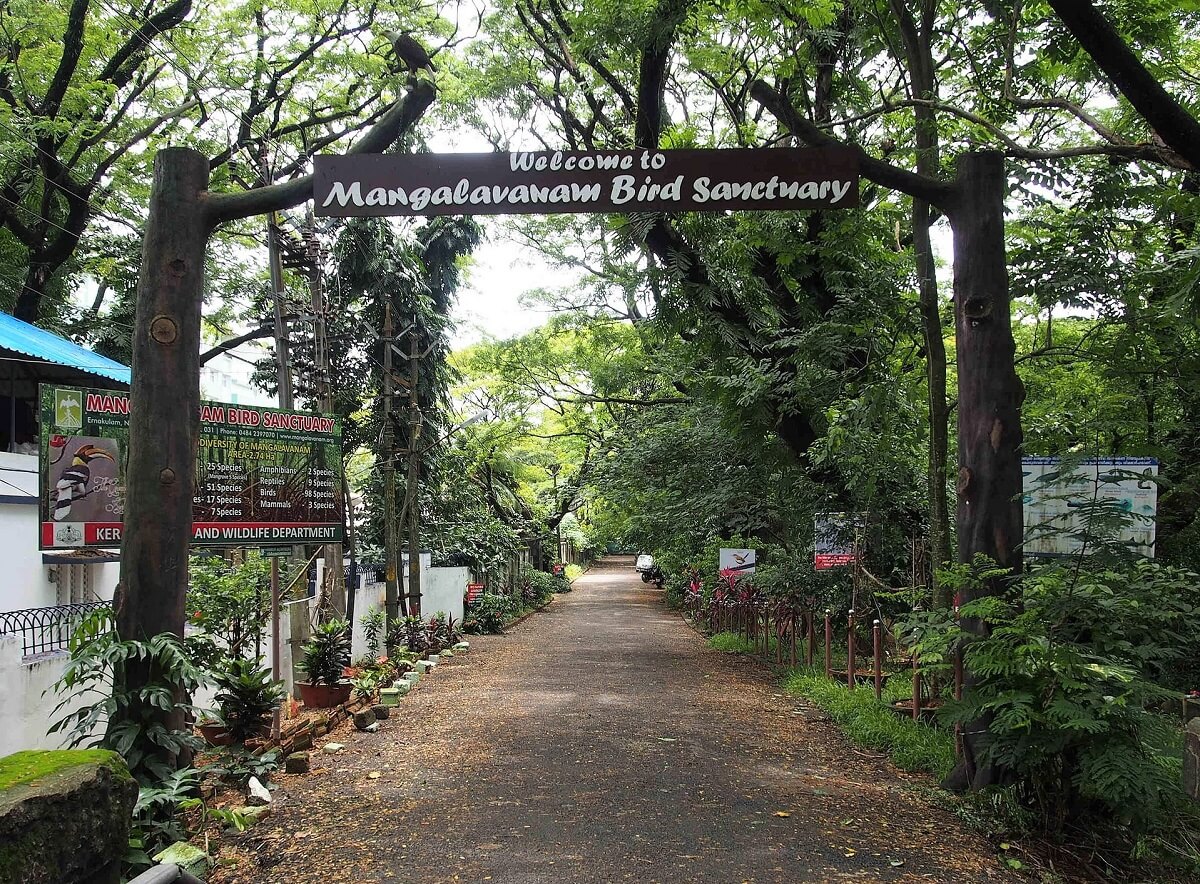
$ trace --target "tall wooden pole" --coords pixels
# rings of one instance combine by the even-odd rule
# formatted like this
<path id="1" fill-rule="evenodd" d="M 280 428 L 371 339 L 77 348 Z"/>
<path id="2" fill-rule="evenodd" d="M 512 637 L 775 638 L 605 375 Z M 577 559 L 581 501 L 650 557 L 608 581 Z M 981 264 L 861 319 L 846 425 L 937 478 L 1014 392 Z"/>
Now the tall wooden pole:
<path id="1" fill-rule="evenodd" d="M 282 260 L 280 251 L 276 213 L 272 212 L 268 215 L 267 230 L 268 257 L 275 323 L 275 355 L 277 363 L 277 376 L 278 402 L 281 409 L 290 410 L 294 407 L 290 363 L 289 334 L 285 309 L 283 303 L 285 292 L 282 274 Z"/>
<path id="2" fill-rule="evenodd" d="M 121 573 L 116 606 L 117 631 L 123 640 L 145 640 L 164 632 L 182 637 L 199 426 L 199 352 L 206 244 L 211 228 L 203 207 L 210 173 L 207 157 L 194 150 L 168 147 L 157 154 L 138 287 L 134 326 L 129 439 L 126 473 L 126 503 L 121 553 Z M 182 691 L 175 707 L 153 713 L 170 729 L 183 728 Z M 147 684 L 156 678 L 147 664 L 134 663 L 125 674 L 130 685 Z"/>
<path id="3" fill-rule="evenodd" d="M 385 588 L 385 606 L 386 618 L 389 624 L 399 619 L 398 563 L 395 502 L 395 446 L 394 442 L 392 353 L 394 331 L 390 303 L 385 303 L 383 337 L 383 423 L 380 455 L 383 459 L 384 505 L 384 538 L 386 565 Z"/>
<path id="4" fill-rule="evenodd" d="M 418 388 L 420 355 L 420 329 L 418 320 L 415 316 L 410 335 L 409 358 L 409 440 L 406 475 L 407 481 L 406 508 L 408 516 L 409 590 L 409 614 L 415 616 L 421 616 L 420 524 L 419 487 L 421 465 L 419 443 L 423 418 L 419 404 Z"/>
<path id="5" fill-rule="evenodd" d="M 327 332 L 327 314 L 323 284 L 322 253 L 310 209 L 305 225 L 305 242 L 311 305 L 313 313 L 314 366 L 318 407 L 323 414 L 332 414 L 334 409 Z M 347 590 L 343 569 L 343 546 L 339 544 L 324 544 L 322 554 L 325 565 L 325 578 L 328 589 L 328 603 L 335 617 L 352 614 L 347 597 Z M 346 505 L 340 482 L 336 492 Z"/>

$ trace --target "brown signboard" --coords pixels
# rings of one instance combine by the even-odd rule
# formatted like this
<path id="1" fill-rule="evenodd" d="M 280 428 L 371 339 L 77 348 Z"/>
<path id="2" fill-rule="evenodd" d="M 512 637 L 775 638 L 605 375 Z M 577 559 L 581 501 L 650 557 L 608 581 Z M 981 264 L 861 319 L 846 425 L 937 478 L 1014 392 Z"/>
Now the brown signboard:
<path id="1" fill-rule="evenodd" d="M 757 148 L 708 150 L 553 151 L 496 153 L 318 156 L 315 161 L 314 192 L 316 214 L 335 217 L 425 215 L 606 213 L 847 208 L 858 206 L 858 161 L 852 149 Z"/>

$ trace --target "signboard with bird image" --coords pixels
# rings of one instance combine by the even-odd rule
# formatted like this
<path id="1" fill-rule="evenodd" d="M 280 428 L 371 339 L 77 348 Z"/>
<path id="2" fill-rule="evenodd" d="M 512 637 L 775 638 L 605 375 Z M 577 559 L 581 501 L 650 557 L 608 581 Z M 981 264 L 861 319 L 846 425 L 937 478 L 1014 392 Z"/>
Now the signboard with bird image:
<path id="1" fill-rule="evenodd" d="M 215 546 L 342 542 L 343 529 L 340 487 L 341 425 L 334 417 L 202 401 L 193 498 L 193 544 Z M 126 393 L 43 384 L 40 393 L 40 548 L 120 547 L 124 513 L 124 478 L 129 432 L 129 399 Z"/>
<path id="2" fill-rule="evenodd" d="M 745 575 L 751 575 L 755 572 L 756 564 L 756 553 L 755 549 L 733 548 L 719 548 L 719 574 L 731 573 L 739 577 Z"/>

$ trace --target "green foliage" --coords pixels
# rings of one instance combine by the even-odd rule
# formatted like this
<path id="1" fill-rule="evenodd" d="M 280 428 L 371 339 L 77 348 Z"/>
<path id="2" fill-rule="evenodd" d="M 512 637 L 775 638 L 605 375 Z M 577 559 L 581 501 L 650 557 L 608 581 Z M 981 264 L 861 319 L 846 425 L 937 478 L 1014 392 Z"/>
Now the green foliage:
<path id="1" fill-rule="evenodd" d="M 373 660 L 379 657 L 381 649 L 381 643 L 384 637 L 384 631 L 386 615 L 384 610 L 376 607 L 364 615 L 361 621 L 366 645 L 368 658 Z"/>
<path id="2" fill-rule="evenodd" d="M 271 775 L 278 770 L 281 760 L 280 751 L 274 749 L 257 754 L 240 745 L 218 748 L 214 762 L 201 769 L 204 776 L 215 776 L 244 789 L 251 777 L 256 777 L 264 784 L 268 782 Z"/>
<path id="3" fill-rule="evenodd" d="M 215 555 L 192 555 L 189 560 L 189 585 L 186 602 L 189 623 L 198 630 L 185 638 L 190 658 L 198 665 L 212 669 L 220 669 L 226 661 L 242 659 L 253 650 L 254 639 L 263 635 L 270 609 L 269 576 L 269 560 L 254 553 L 235 564 Z"/>
<path id="4" fill-rule="evenodd" d="M 312 684 L 337 685 L 342 679 L 344 670 L 350 665 L 351 659 L 349 624 L 343 620 L 331 620 L 316 627 L 309 641 L 304 647 L 304 657 L 299 667 L 306 673 Z"/>
<path id="5" fill-rule="evenodd" d="M 903 770 L 926 772 L 940 778 L 948 774 L 955 764 L 954 738 L 950 732 L 914 722 L 909 718 L 899 716 L 875 698 L 872 691 L 865 688 L 849 689 L 824 677 L 822 672 L 801 669 L 788 676 L 783 687 L 791 693 L 804 697 L 822 708 L 853 742 L 864 747 L 886 751 L 895 765 Z"/>
<path id="6" fill-rule="evenodd" d="M 500 634 L 508 621 L 516 614 L 517 608 L 513 597 L 505 594 L 492 592 L 483 592 L 468 607 L 465 617 L 464 631 L 471 634 Z"/>
<path id="7" fill-rule="evenodd" d="M 153 855 L 172 843 L 188 838 L 185 822 L 180 811 L 186 806 L 191 806 L 200 784 L 200 772 L 190 766 L 163 773 L 161 778 L 142 784 L 133 811 L 133 821 L 130 832 L 129 849 L 123 861 L 136 870 L 149 866 Z"/>
<path id="8" fill-rule="evenodd" d="M 961 702 L 946 706 L 946 720 L 960 723 L 987 722 L 986 757 L 1016 778 L 1023 800 L 1053 829 L 1085 814 L 1107 819 L 1138 833 L 1153 829 L 1179 793 L 1179 758 L 1168 749 L 1171 724 L 1153 710 L 1172 694 L 1152 680 L 1193 647 L 1200 622 L 1200 578 L 1147 561 L 1127 570 L 1093 570 L 1078 560 L 1073 568 L 1056 565 L 1037 569 L 1014 582 L 1006 596 L 984 596 L 961 606 L 960 615 L 986 622 L 989 634 L 966 640 L 963 660 L 976 681 Z M 916 649 L 923 659 L 945 660 L 962 634 L 951 620 L 935 623 L 924 621 Z M 949 569 L 942 578 L 961 591 L 971 592 L 1005 575 L 982 557 L 972 565 Z"/>
<path id="9" fill-rule="evenodd" d="M 168 729 L 159 718 L 162 711 L 195 711 L 186 699 L 200 686 L 201 671 L 189 661 L 177 636 L 165 632 L 146 641 L 125 641 L 117 637 L 111 611 L 101 608 L 83 620 L 69 642 L 70 660 L 55 690 L 64 697 L 54 709 L 53 715 L 72 709 L 51 725 L 48 733 L 65 735 L 71 747 L 81 746 L 111 749 L 123 757 L 132 775 L 144 786 L 168 779 L 175 769 L 178 758 L 200 748 L 200 740 L 188 732 Z M 151 672 L 143 687 L 128 688 L 128 675 L 134 667 Z"/>
<path id="10" fill-rule="evenodd" d="M 230 661 L 227 669 L 213 674 L 213 680 L 219 690 L 215 697 L 221 718 L 234 742 L 240 744 L 252 737 L 262 736 L 269 724 L 271 715 L 280 708 L 287 695 L 282 682 L 273 681 L 270 668 L 259 666 L 256 662 L 242 659 Z"/>

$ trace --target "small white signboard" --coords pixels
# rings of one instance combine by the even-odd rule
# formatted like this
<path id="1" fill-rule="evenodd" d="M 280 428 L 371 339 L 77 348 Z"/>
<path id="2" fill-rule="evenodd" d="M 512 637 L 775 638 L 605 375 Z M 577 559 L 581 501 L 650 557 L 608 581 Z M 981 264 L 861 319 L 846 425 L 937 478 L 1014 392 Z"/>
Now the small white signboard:
<path id="1" fill-rule="evenodd" d="M 737 574 L 751 574 L 755 573 L 756 553 L 755 549 L 743 549 L 721 548 L 719 552 L 719 570 L 722 574 L 727 571 L 731 571 Z"/>

